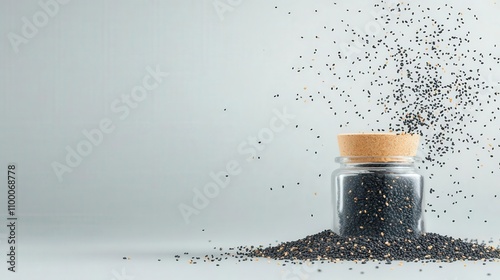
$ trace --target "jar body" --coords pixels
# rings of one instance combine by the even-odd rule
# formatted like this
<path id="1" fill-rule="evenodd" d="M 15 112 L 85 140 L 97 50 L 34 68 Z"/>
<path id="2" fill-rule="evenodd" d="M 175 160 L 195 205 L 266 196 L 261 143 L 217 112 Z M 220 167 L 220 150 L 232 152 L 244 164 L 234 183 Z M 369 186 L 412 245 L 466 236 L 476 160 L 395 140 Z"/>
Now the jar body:
<path id="1" fill-rule="evenodd" d="M 370 159 L 344 157 L 336 159 L 342 166 L 333 173 L 332 178 L 334 214 L 333 219 L 333 231 L 341 236 L 350 237 L 360 236 L 373 237 L 412 237 L 417 236 L 424 232 L 423 205 L 424 185 L 422 176 L 415 170 L 413 157 L 400 158 L 396 161 L 381 162 Z"/>

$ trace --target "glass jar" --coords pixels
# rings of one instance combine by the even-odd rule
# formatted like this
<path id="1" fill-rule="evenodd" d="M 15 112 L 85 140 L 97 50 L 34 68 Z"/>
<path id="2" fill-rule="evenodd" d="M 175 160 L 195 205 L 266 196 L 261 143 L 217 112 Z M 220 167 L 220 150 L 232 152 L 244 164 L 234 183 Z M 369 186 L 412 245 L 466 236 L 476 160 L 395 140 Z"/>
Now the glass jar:
<path id="1" fill-rule="evenodd" d="M 335 158 L 342 166 L 332 173 L 334 215 L 333 220 L 333 231 L 341 236 L 350 237 L 360 236 L 389 238 L 394 237 L 414 237 L 424 232 L 423 205 L 423 176 L 418 173 L 415 167 L 415 157 L 400 156 L 388 157 L 371 157 L 347 156 Z"/>

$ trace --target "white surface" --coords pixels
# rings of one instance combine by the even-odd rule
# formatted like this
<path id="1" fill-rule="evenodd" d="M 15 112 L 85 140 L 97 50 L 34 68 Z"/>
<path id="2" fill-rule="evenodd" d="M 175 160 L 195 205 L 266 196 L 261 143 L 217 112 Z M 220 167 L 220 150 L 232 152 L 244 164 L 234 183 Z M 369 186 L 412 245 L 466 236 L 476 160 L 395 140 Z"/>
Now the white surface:
<path id="1" fill-rule="evenodd" d="M 2 279 L 101 279 L 131 280 L 148 279 L 277 279 L 285 280 L 306 279 L 417 279 L 455 280 L 466 279 L 498 279 L 500 275 L 500 262 L 487 262 L 484 266 L 482 261 L 474 262 L 436 263 L 406 263 L 395 261 L 388 265 L 383 262 L 369 262 L 365 264 L 352 262 L 301 264 L 283 266 L 284 262 L 264 259 L 242 262 L 230 258 L 221 262 L 203 263 L 203 257 L 207 254 L 219 255 L 221 251 L 205 246 L 197 251 L 190 250 L 190 255 L 183 255 L 183 251 L 174 251 L 159 240 L 155 242 L 140 241 L 136 238 L 135 243 L 113 241 L 101 242 L 88 240 L 84 242 L 61 239 L 57 241 L 35 243 L 25 242 L 20 252 L 19 270 L 15 275 L 4 270 L 0 271 Z M 192 255 L 201 257 L 197 264 L 188 264 Z M 175 261 L 174 255 L 181 255 L 180 261 Z M 130 258 L 123 261 L 123 257 Z"/>
<path id="2" fill-rule="evenodd" d="M 433 279 L 439 280 L 448 279 L 452 280 L 467 279 L 498 279 L 500 272 L 500 263 L 467 262 L 445 263 L 410 263 L 394 262 L 388 265 L 384 263 L 372 262 L 365 264 L 350 262 L 294 265 L 288 264 L 282 266 L 283 262 L 260 259 L 256 261 L 238 262 L 233 259 L 223 261 L 219 263 L 205 263 L 199 260 L 197 264 L 188 264 L 188 258 L 183 256 L 178 263 L 166 247 L 144 245 L 140 248 L 128 249 L 127 244 L 88 245 L 80 244 L 73 246 L 69 243 L 49 246 L 31 246 L 30 250 L 22 250 L 23 256 L 20 260 L 19 272 L 14 275 L 4 270 L 0 272 L 2 279 L 96 279 L 131 279 L 267 279 L 293 280 L 298 279 Z M 209 250 L 194 255 L 202 257 L 206 254 L 219 253 L 218 250 Z M 122 256 L 128 256 L 129 260 L 123 260 Z"/>

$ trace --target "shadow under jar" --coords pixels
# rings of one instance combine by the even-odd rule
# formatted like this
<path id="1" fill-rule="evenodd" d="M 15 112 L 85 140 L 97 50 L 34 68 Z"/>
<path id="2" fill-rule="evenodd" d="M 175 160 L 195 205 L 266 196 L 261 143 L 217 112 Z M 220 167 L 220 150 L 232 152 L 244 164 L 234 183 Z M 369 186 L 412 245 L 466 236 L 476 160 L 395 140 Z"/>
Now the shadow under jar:
<path id="1" fill-rule="evenodd" d="M 335 158 L 342 166 L 332 174 L 334 214 L 333 221 L 333 231 L 343 237 L 356 237 L 360 236 L 389 238 L 396 237 L 414 237 L 424 233 L 424 223 L 422 210 L 424 189 L 423 178 L 416 170 L 414 157 L 397 156 L 391 157 L 370 157 L 349 156 Z"/>

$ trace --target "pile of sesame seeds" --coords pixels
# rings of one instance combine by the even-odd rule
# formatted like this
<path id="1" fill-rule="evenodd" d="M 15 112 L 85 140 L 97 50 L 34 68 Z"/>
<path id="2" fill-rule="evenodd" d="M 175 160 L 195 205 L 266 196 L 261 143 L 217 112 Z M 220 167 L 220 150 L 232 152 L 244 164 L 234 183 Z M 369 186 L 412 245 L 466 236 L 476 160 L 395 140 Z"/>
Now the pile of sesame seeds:
<path id="1" fill-rule="evenodd" d="M 384 262 L 389 265 L 394 261 L 419 262 L 424 263 L 436 262 L 481 261 L 485 264 L 489 262 L 498 262 L 500 258 L 500 247 L 495 247 L 475 241 L 464 240 L 434 233 L 426 233 L 416 237 L 385 238 L 381 237 L 370 238 L 366 237 L 342 237 L 329 230 L 323 231 L 294 241 L 284 242 L 274 246 L 239 246 L 226 249 L 216 247 L 212 248 L 219 253 L 212 253 L 201 256 L 191 256 L 187 251 L 182 255 L 175 255 L 175 261 L 182 261 L 187 257 L 188 264 L 213 263 L 217 266 L 224 261 L 250 262 L 257 261 L 262 258 L 277 260 L 292 264 L 301 264 L 305 262 L 335 263 L 345 261 L 354 261 L 364 264 L 368 262 Z"/>
<path id="2" fill-rule="evenodd" d="M 500 258 L 500 249 L 477 243 L 432 233 L 428 233 L 412 238 L 391 238 L 341 237 L 328 229 L 319 233 L 294 241 L 282 243 L 276 246 L 254 249 L 249 255 L 255 257 L 267 257 L 279 260 L 302 261 L 306 260 L 313 261 L 325 261 L 334 262 L 346 260 L 351 261 L 385 261 L 434 262 L 438 261 L 449 262 L 466 260 L 471 261 L 493 261 Z"/>

